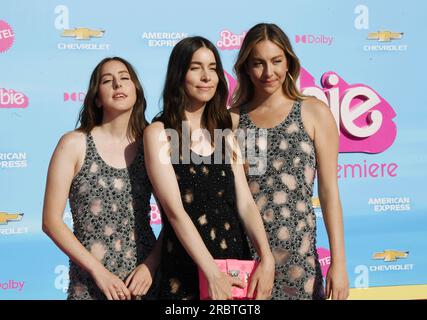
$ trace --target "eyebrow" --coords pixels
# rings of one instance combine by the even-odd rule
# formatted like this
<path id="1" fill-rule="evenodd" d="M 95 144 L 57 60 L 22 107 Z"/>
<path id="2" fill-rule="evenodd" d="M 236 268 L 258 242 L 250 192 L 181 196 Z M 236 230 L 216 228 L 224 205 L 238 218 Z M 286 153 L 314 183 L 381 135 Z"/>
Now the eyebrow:
<path id="1" fill-rule="evenodd" d="M 198 61 L 193 61 L 189 64 L 192 64 L 203 65 L 203 63 Z M 215 65 L 218 63 L 214 62 L 210 62 L 212 63 L 209 63 L 209 65 Z"/>
<path id="2" fill-rule="evenodd" d="M 102 74 L 101 77 L 101 78 L 105 76 L 113 76 L 113 74 L 109 73 L 104 73 L 106 74 Z M 125 70 L 120 71 L 118 73 L 120 74 L 125 73 L 129 74 L 129 72 Z"/>
<path id="3" fill-rule="evenodd" d="M 279 54 L 281 55 L 278 55 L 274 57 L 271 58 L 271 60 L 273 60 L 279 58 L 283 58 L 284 54 Z M 258 60 L 262 61 L 265 59 L 258 57 L 252 57 L 253 60 Z"/>

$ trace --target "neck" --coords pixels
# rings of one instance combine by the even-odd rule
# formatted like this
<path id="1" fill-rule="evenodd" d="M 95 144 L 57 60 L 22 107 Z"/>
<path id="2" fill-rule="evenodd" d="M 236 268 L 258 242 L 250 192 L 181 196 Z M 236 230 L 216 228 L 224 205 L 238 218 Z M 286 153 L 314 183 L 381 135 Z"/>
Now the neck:
<path id="1" fill-rule="evenodd" d="M 186 106 L 184 112 L 187 120 L 193 125 L 190 126 L 194 127 L 195 126 L 200 127 L 201 120 L 203 112 L 205 108 L 206 104 L 202 104 L 193 104 Z"/>
<path id="2" fill-rule="evenodd" d="M 106 134 L 109 135 L 112 141 L 118 141 L 129 140 L 127 133 L 128 133 L 128 128 L 131 112 L 131 110 L 128 112 L 117 114 L 104 114 L 102 123 L 100 126 L 100 130 Z"/>
<path id="3" fill-rule="evenodd" d="M 268 107 L 280 105 L 287 102 L 291 101 L 291 99 L 284 94 L 282 90 L 278 90 L 272 94 L 268 94 L 263 92 L 255 92 L 251 105 L 256 108 L 259 107 Z"/>

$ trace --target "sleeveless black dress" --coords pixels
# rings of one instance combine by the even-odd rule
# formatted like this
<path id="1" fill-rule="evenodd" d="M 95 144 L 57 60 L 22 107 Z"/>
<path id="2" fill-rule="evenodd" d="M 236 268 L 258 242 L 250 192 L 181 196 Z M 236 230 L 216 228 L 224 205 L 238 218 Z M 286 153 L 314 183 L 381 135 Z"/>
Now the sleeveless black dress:
<path id="1" fill-rule="evenodd" d="M 233 172 L 230 164 L 214 164 L 214 153 L 210 156 L 204 157 L 192 152 L 192 157 L 201 157 L 203 162 L 199 164 L 194 163 L 193 158 L 188 165 L 181 162 L 173 165 L 180 191 L 182 202 L 186 211 L 197 229 L 209 251 L 215 259 L 224 259 L 228 258 L 239 259 L 251 259 L 248 241 L 238 216 Z M 164 235 L 162 249 L 160 292 L 160 299 L 199 299 L 199 284 L 197 267 L 178 239 L 166 216 L 162 216 Z"/>

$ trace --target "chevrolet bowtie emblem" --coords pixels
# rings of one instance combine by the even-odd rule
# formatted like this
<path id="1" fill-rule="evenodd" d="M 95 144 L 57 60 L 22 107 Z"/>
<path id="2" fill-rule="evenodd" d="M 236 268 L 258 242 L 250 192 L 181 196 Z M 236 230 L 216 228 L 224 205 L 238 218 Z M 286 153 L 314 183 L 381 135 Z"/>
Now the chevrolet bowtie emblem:
<path id="1" fill-rule="evenodd" d="M 75 39 L 80 40 L 87 40 L 91 38 L 92 37 L 101 37 L 105 34 L 105 30 L 94 30 L 87 28 L 76 28 L 74 29 L 65 29 L 62 34 L 61 36 L 66 37 L 75 37 Z"/>
<path id="2" fill-rule="evenodd" d="M 381 252 L 374 253 L 373 258 L 374 259 L 380 259 L 386 261 L 386 262 L 395 261 L 399 258 L 400 259 L 405 258 L 409 255 L 409 251 L 404 252 L 406 251 L 388 250 L 383 250 L 385 251 Z"/>
<path id="3" fill-rule="evenodd" d="M 368 34 L 368 39 L 371 40 L 377 40 L 380 42 L 389 42 L 392 40 L 397 39 L 401 39 L 404 33 L 402 32 L 381 31 L 380 31 L 376 32 L 372 32 Z"/>
<path id="4" fill-rule="evenodd" d="M 320 205 L 320 199 L 318 197 L 314 198 L 314 196 L 311 200 L 313 208 L 318 208 L 322 207 Z"/>
<path id="5" fill-rule="evenodd" d="M 0 225 L 4 225 L 11 221 L 18 221 L 22 220 L 23 214 L 24 213 L 14 213 L 0 212 Z"/>

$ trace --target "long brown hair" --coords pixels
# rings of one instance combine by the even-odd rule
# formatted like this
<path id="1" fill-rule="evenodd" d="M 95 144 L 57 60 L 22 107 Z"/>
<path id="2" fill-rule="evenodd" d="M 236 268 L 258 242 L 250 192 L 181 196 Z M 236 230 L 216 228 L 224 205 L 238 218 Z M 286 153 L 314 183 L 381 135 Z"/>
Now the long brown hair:
<path id="1" fill-rule="evenodd" d="M 300 63 L 298 58 L 295 54 L 293 50 L 289 39 L 282 29 L 275 24 L 261 23 L 252 27 L 246 34 L 241 47 L 234 67 L 234 71 L 237 76 L 237 80 L 238 84 L 232 98 L 232 106 L 240 106 L 247 103 L 253 98 L 254 92 L 254 87 L 247 72 L 248 60 L 255 45 L 264 40 L 268 40 L 273 42 L 283 50 L 288 64 L 288 71 L 283 86 L 284 93 L 290 98 L 295 100 L 304 98 L 297 88 L 296 81 L 298 79 L 300 71 Z"/>
<path id="2" fill-rule="evenodd" d="M 216 62 L 216 70 L 219 80 L 215 94 L 211 100 L 207 102 L 202 115 L 201 126 L 209 132 L 212 139 L 214 136 L 214 129 L 232 129 L 232 122 L 231 117 L 226 107 L 228 95 L 228 87 L 223 68 L 218 51 L 210 41 L 199 36 L 185 38 L 178 42 L 173 49 L 169 59 L 163 94 L 163 111 L 158 114 L 153 121 L 162 121 L 164 125 L 165 129 L 173 129 L 177 131 L 179 136 L 179 151 L 181 155 L 182 137 L 182 122 L 186 120 L 184 111 L 188 103 L 188 98 L 185 92 L 184 87 L 185 77 L 190 65 L 193 54 L 199 49 L 204 47 L 210 50 L 214 55 Z"/>
<path id="3" fill-rule="evenodd" d="M 127 137 L 136 141 L 142 141 L 143 137 L 143 132 L 148 123 L 145 117 L 146 101 L 143 89 L 135 70 L 131 64 L 124 59 L 119 57 L 106 57 L 96 66 L 91 75 L 88 89 L 84 101 L 83 105 L 80 111 L 76 126 L 80 123 L 77 129 L 86 133 L 88 133 L 96 126 L 101 124 L 103 119 L 103 107 L 96 107 L 96 100 L 98 97 L 99 86 L 101 78 L 101 72 L 103 65 L 110 61 L 119 61 L 125 65 L 136 88 L 136 94 L 137 98 L 130 117 L 127 132 Z"/>

